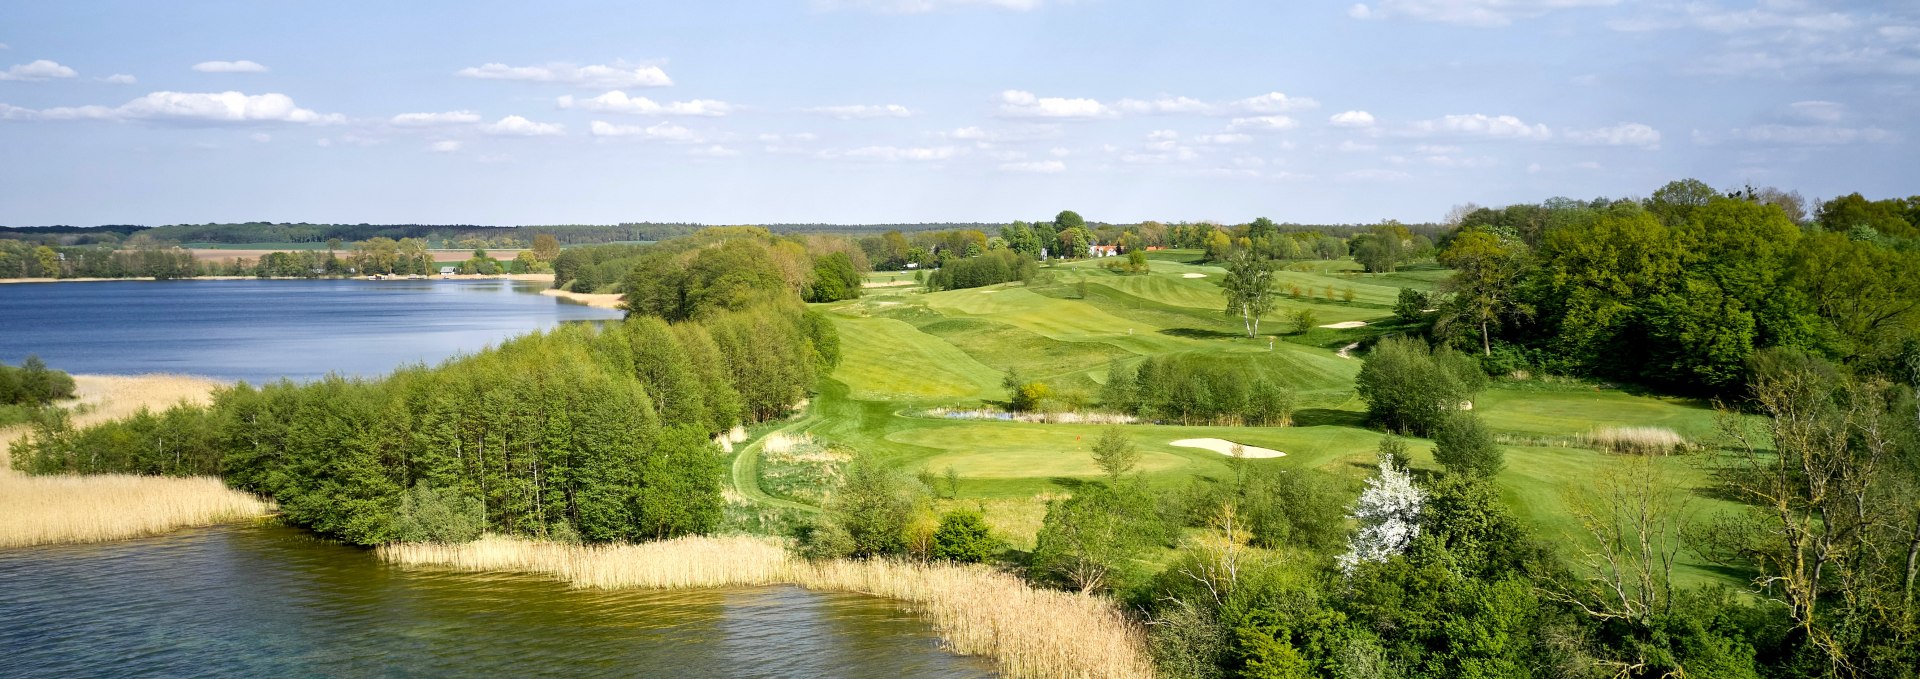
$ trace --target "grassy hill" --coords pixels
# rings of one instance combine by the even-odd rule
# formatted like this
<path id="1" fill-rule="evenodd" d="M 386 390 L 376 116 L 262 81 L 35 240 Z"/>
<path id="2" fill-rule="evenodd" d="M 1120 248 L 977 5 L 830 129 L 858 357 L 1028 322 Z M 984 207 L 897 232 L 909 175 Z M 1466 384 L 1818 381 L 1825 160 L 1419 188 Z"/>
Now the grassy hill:
<path id="1" fill-rule="evenodd" d="M 873 286 L 862 299 L 822 306 L 840 329 L 845 360 L 824 384 L 810 414 L 787 429 L 851 448 L 935 481 L 942 494 L 949 468 L 957 481 L 957 498 L 942 503 L 984 506 L 990 521 L 1017 546 L 1030 547 L 1047 501 L 1101 475 L 1087 451 L 1100 426 L 949 418 L 927 412 L 936 408 L 974 408 L 1006 400 L 1001 379 L 1008 368 L 1091 403 L 1112 361 L 1188 352 L 1258 371 L 1298 391 L 1301 403 L 1293 427 L 1191 427 L 1142 424 L 1126 428 L 1143 455 L 1139 469 L 1154 486 L 1181 487 L 1200 477 L 1224 478 L 1233 473 L 1232 460 L 1215 452 L 1169 445 L 1177 439 L 1213 437 L 1284 451 L 1288 456 L 1242 463 L 1317 468 L 1345 478 L 1355 492 L 1371 472 L 1381 432 L 1364 427 L 1364 404 L 1352 390 L 1361 362 L 1336 351 L 1394 329 L 1391 306 L 1402 286 L 1430 291 L 1448 272 L 1428 264 L 1385 275 L 1362 274 L 1352 262 L 1296 262 L 1277 276 L 1283 297 L 1256 339 L 1245 338 L 1239 319 L 1224 316 L 1219 267 L 1182 262 L 1190 253 L 1156 253 L 1151 274 L 1122 276 L 1084 261 L 1047 267 L 1036 282 L 927 293 L 914 286 Z M 1536 524 L 1544 538 L 1571 549 L 1580 544 L 1567 503 L 1593 492 L 1594 484 L 1619 458 L 1580 444 L 1582 435 L 1604 426 L 1662 426 L 1700 442 L 1714 437 L 1716 414 L 1703 403 L 1638 395 L 1585 384 L 1499 381 L 1476 401 L 1476 409 L 1507 443 L 1506 468 L 1498 480 L 1516 513 Z M 1702 454 L 1665 460 L 1663 471 L 1682 486 L 1698 490 L 1709 481 Z M 1297 308 L 1313 308 L 1322 324 L 1362 320 L 1362 328 L 1318 328 L 1297 336 L 1283 319 Z M 1677 573 L 1683 581 L 1726 577 L 1692 554 Z M 1411 440 L 1415 469 L 1434 469 L 1430 441 Z M 1711 510 L 1724 503 L 1693 491 L 1695 510 Z M 748 446 L 740 458 L 757 470 L 757 446 Z M 874 274 L 870 283 L 903 280 L 899 274 Z"/>

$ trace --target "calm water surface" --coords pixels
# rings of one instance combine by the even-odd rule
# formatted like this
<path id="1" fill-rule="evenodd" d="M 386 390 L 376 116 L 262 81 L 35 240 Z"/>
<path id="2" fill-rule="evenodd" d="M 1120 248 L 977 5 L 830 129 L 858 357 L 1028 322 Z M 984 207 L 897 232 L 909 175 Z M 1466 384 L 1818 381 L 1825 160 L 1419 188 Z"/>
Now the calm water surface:
<path id="1" fill-rule="evenodd" d="M 532 576 L 456 574 L 386 567 L 365 550 L 324 542 L 298 530 L 278 527 L 227 527 L 109 544 L 0 550 L 0 677 L 88 677 L 155 676 L 292 677 L 442 676 L 818 677 L 991 677 L 986 661 L 942 652 L 926 623 L 878 599 L 853 595 L 813 593 L 791 587 L 657 592 L 576 590 Z"/>
<path id="2" fill-rule="evenodd" d="M 258 383 L 284 377 L 307 380 L 333 373 L 378 377 L 407 362 L 437 362 L 461 352 L 472 352 L 511 337 L 564 322 L 620 318 L 621 312 L 583 306 L 536 294 L 542 284 L 499 280 L 425 280 L 403 281 L 327 280 L 205 281 L 185 280 L 0 284 L 0 361 L 17 365 L 27 354 L 37 354 L 53 367 L 75 373 L 123 374 L 173 372 Z"/>

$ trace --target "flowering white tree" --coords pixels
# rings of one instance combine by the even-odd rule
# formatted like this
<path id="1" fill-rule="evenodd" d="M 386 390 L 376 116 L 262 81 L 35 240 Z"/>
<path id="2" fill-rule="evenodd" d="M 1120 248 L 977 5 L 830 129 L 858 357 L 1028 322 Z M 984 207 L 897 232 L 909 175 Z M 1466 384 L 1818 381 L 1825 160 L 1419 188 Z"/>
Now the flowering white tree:
<path id="1" fill-rule="evenodd" d="M 1411 476 L 1405 468 L 1398 465 L 1393 454 L 1384 454 L 1380 460 L 1378 476 L 1369 479 L 1350 516 L 1358 522 L 1359 528 L 1349 539 L 1349 550 L 1336 560 L 1344 573 L 1350 574 L 1361 562 L 1383 562 L 1392 555 L 1403 553 L 1418 535 L 1418 515 L 1425 499 L 1425 493 L 1414 484 Z"/>

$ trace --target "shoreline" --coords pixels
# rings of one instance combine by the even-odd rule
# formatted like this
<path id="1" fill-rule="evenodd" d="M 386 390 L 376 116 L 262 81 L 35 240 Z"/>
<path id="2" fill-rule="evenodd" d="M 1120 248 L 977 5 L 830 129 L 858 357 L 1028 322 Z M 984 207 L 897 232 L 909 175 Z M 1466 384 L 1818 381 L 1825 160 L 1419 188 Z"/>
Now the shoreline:
<path id="1" fill-rule="evenodd" d="M 184 528 L 250 520 L 272 513 L 274 505 L 250 494 L 228 488 L 216 477 L 172 477 L 117 474 L 89 475 L 26 475 L 12 469 L 11 447 L 30 433 L 27 424 L 0 428 L 0 549 L 41 545 L 95 543 L 166 534 Z M 71 416 L 75 428 L 129 416 L 143 409 L 159 410 L 180 403 L 209 404 L 214 391 L 230 383 L 209 378 L 174 374 L 117 375 L 75 374 L 76 400 L 61 407 L 84 410 Z"/>
<path id="2" fill-rule="evenodd" d="M 557 298 L 590 307 L 621 310 L 622 295 L 617 293 L 607 294 L 577 293 L 555 288 L 542 289 L 539 294 Z"/>
<path id="3" fill-rule="evenodd" d="M 539 274 L 453 275 L 444 277 L 438 274 L 432 274 L 413 279 L 403 278 L 390 278 L 375 282 L 399 281 L 470 280 L 504 280 L 551 283 L 553 274 Z M 91 277 L 61 278 L 0 278 L 0 284 L 73 283 L 131 281 L 136 282 L 162 282 L 152 276 L 113 278 Z M 311 280 L 365 280 L 364 276 L 354 276 L 290 277 L 226 276 L 202 276 L 170 278 L 165 281 L 224 281 L 247 280 L 281 280 L 288 281 Z"/>
<path id="4" fill-rule="evenodd" d="M 570 545 L 494 536 L 463 544 L 397 543 L 374 548 L 378 559 L 399 567 L 477 573 L 521 573 L 548 577 L 577 588 L 666 590 L 748 586 L 794 585 L 812 591 L 853 593 L 887 599 L 912 612 L 925 616 L 951 653 L 990 658 L 1005 677 L 1153 677 L 1144 631 L 1113 599 L 1034 587 L 1017 576 L 987 566 L 913 562 L 890 559 L 810 561 L 791 555 L 782 539 L 738 535 L 734 536 L 691 536 L 638 544 Z"/>

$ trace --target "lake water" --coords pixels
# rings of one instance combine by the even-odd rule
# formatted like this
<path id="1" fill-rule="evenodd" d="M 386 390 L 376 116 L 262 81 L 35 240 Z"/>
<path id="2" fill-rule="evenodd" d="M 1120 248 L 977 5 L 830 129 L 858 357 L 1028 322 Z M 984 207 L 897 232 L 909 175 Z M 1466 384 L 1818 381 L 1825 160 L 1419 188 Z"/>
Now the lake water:
<path id="1" fill-rule="evenodd" d="M 564 322 L 617 319 L 622 312 L 588 307 L 537 294 L 542 284 L 501 280 L 264 280 L 212 281 L 183 280 L 0 284 L 0 361 L 16 365 L 29 354 L 37 354 L 52 367 L 74 373 L 126 374 L 171 372 L 258 383 L 284 377 L 307 381 L 335 372 L 347 375 L 378 376 L 408 362 L 437 362 L 461 352 L 472 352 L 511 337 Z"/>
<path id="2" fill-rule="evenodd" d="M 942 652 L 926 623 L 882 600 L 854 595 L 815 593 L 789 587 L 720 590 L 616 591 L 578 590 L 533 576 L 460 574 L 402 569 L 378 562 L 369 551 L 318 540 L 303 531 L 279 527 L 224 527 L 107 544 L 0 550 L 0 677 L 182 676 L 271 677 L 459 676 L 788 677 L 992 677 L 987 661 Z"/>

